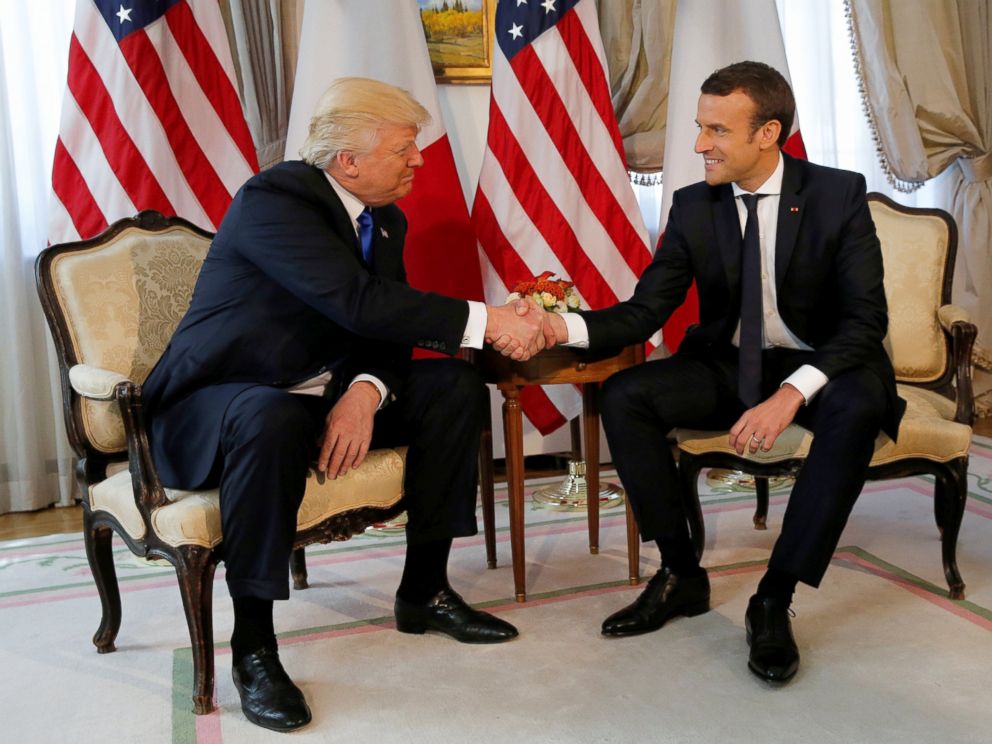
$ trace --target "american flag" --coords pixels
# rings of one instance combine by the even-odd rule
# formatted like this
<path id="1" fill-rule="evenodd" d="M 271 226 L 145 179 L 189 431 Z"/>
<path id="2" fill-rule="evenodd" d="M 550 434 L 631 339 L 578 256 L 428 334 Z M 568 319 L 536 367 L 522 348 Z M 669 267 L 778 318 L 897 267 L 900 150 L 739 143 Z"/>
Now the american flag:
<path id="1" fill-rule="evenodd" d="M 626 172 L 622 143 L 612 104 L 594 0 L 501 0 L 496 10 L 489 131 L 472 217 L 480 241 L 486 297 L 490 303 L 503 303 L 512 285 L 548 270 L 575 283 L 584 307 L 598 309 L 628 298 L 652 256 L 647 233 Z M 545 435 L 581 411 L 581 398 L 571 386 L 524 389 L 522 403 L 530 421 Z"/>
<path id="2" fill-rule="evenodd" d="M 49 237 L 51 243 L 90 238 L 112 222 L 146 208 L 182 217 L 208 230 L 215 231 L 238 188 L 258 169 L 257 159 L 238 96 L 229 44 L 217 0 L 79 0 L 69 50 L 68 80 L 53 167 L 53 192 Z"/>

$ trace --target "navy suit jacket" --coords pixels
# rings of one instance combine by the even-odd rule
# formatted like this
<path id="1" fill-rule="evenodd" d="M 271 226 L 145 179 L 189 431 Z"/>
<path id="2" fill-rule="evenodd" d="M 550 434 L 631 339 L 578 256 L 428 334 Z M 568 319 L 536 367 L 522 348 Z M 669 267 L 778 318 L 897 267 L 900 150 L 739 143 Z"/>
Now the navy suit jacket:
<path id="1" fill-rule="evenodd" d="M 866 182 L 860 174 L 819 166 L 781 154 L 785 160 L 777 226 L 775 270 L 778 310 L 788 328 L 814 351 L 809 362 L 830 378 L 855 367 L 871 368 L 882 380 L 889 398 L 890 413 L 883 428 L 894 438 L 906 404 L 897 397 L 893 367 L 882 345 L 888 323 L 881 250 L 866 199 Z M 741 227 L 731 185 L 713 186 L 702 182 L 676 191 L 661 247 L 641 277 L 630 300 L 599 311 L 584 312 L 592 348 L 638 343 L 653 334 L 683 302 L 693 280 L 697 284 L 700 320 L 682 342 L 678 353 L 706 354 L 730 343 L 740 317 Z"/>
<path id="2" fill-rule="evenodd" d="M 172 487 L 198 488 L 209 475 L 216 457 L 221 421 L 232 398 L 254 385 L 288 387 L 330 370 L 339 392 L 357 373 L 373 374 L 396 392 L 405 380 L 413 345 L 454 355 L 459 349 L 469 310 L 465 301 L 415 290 L 406 285 L 402 251 L 407 224 L 401 211 L 393 205 L 373 209 L 373 267 L 365 266 L 352 222 L 322 170 L 298 161 L 286 161 L 253 177 L 237 193 L 211 245 L 197 281 L 190 306 L 163 355 L 142 387 L 146 413 L 150 416 L 152 452 L 163 483 Z"/>

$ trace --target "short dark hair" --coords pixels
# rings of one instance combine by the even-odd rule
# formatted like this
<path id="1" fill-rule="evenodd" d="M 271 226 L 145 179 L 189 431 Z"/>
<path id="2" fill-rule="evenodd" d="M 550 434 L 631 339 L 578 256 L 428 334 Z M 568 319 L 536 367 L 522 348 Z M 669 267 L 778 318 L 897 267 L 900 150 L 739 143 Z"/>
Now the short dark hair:
<path id="1" fill-rule="evenodd" d="M 795 116 L 795 101 L 791 88 L 781 73 L 774 68 L 764 63 L 752 61 L 742 61 L 717 70 L 708 77 L 701 86 L 701 93 L 711 95 L 726 96 L 738 90 L 747 95 L 755 103 L 756 108 L 752 122 L 752 133 L 769 120 L 778 120 L 782 127 L 778 140 L 779 147 L 783 146 L 788 138 Z"/>

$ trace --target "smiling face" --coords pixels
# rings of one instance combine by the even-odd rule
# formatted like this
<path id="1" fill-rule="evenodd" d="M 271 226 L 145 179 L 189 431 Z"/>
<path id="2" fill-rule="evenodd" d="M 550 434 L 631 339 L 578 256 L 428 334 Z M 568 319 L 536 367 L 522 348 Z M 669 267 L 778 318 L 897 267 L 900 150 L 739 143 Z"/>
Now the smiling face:
<path id="1" fill-rule="evenodd" d="M 713 185 L 736 183 L 746 191 L 754 191 L 772 174 L 778 162 L 778 146 L 777 141 L 781 126 L 777 119 L 762 123 L 754 130 L 755 103 L 744 93 L 738 90 L 724 96 L 702 94 L 699 98 L 696 121 L 699 130 L 694 151 L 704 157 L 706 183 Z"/>
<path id="2" fill-rule="evenodd" d="M 415 170 L 424 164 L 424 160 L 416 144 L 417 128 L 391 125 L 383 125 L 377 131 L 372 147 L 364 152 L 339 151 L 328 169 L 338 182 L 364 204 L 375 207 L 391 204 L 411 192 Z"/>

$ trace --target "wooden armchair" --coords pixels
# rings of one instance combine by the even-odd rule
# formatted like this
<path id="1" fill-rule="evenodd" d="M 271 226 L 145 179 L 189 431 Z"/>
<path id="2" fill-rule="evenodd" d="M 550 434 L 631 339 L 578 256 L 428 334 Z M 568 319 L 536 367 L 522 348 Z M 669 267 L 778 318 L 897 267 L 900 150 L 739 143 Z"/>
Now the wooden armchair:
<path id="1" fill-rule="evenodd" d="M 899 394 L 909 404 L 895 442 L 883 433 L 878 436 L 868 475 L 870 481 L 930 473 L 935 477 L 934 512 L 941 539 L 943 568 L 951 599 L 963 599 L 965 586 L 956 563 L 956 546 L 967 495 L 967 472 L 973 415 L 971 353 L 977 330 L 963 310 L 949 304 L 958 233 L 951 216 L 942 210 L 906 208 L 879 194 L 869 194 L 869 205 L 882 247 L 889 321 L 886 347 L 894 364 Z M 704 525 L 698 494 L 698 478 L 701 468 L 733 468 L 755 476 L 758 505 L 754 518 L 755 529 L 764 529 L 768 506 L 768 477 L 797 473 L 809 451 L 812 433 L 793 423 L 782 434 L 770 452 L 740 457 L 728 444 L 728 432 L 678 430 L 679 465 L 691 531 L 698 555 L 704 547 Z"/>
<path id="2" fill-rule="evenodd" d="M 116 533 L 136 555 L 165 559 L 175 567 L 190 635 L 194 665 L 193 705 L 196 714 L 211 712 L 214 684 L 212 613 L 213 575 L 222 554 L 218 490 L 187 492 L 162 487 L 151 457 L 142 413 L 141 384 L 161 354 L 191 301 L 193 288 L 212 236 L 180 218 L 167 218 L 148 210 L 132 218 L 121 220 L 93 239 L 49 247 L 39 255 L 36 265 L 37 288 L 58 351 L 67 431 L 77 457 L 76 473 L 83 501 L 85 549 L 102 604 L 102 619 L 93 640 L 99 653 L 112 652 L 121 621 L 120 594 L 111 551 L 112 533 Z M 347 539 L 374 523 L 398 515 L 402 496 L 405 449 L 371 451 L 361 468 L 331 482 L 311 471 L 299 513 L 293 567 L 295 588 L 306 587 L 303 545 Z"/>

